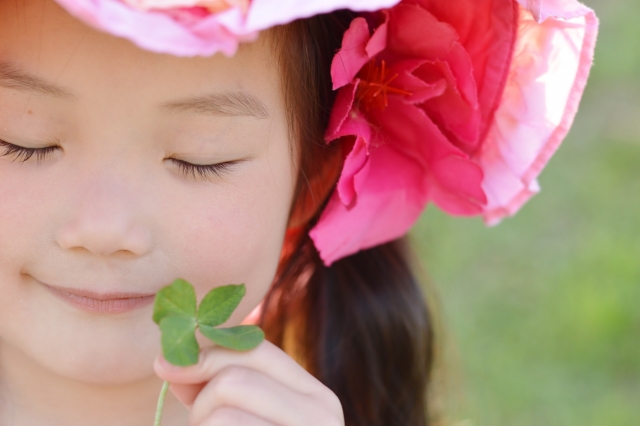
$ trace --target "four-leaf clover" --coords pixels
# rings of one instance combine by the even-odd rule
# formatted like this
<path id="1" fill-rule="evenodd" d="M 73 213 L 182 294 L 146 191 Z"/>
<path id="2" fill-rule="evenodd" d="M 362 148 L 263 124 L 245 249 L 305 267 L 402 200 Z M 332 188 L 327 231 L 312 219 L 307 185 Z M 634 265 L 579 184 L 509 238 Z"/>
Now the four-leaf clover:
<path id="1" fill-rule="evenodd" d="M 261 343 L 264 338 L 264 333 L 259 327 L 252 325 L 243 325 L 227 328 L 215 328 L 228 320 L 246 293 L 245 284 L 221 286 L 213 289 L 205 296 L 198 307 L 194 288 L 190 283 L 182 279 L 177 279 L 170 285 L 160 290 L 156 296 L 154 306 L 153 321 L 160 326 L 163 354 L 166 360 L 175 365 L 182 366 L 192 365 L 198 363 L 199 346 L 195 337 L 196 327 L 205 336 L 218 345 L 235 350 L 244 351 L 252 349 Z"/>
<path id="2" fill-rule="evenodd" d="M 182 279 L 176 279 L 172 284 L 161 289 L 156 296 L 154 304 L 153 321 L 161 327 L 161 342 L 164 358 L 174 365 L 185 366 L 197 364 L 199 355 L 199 346 L 195 337 L 196 327 L 205 336 L 218 345 L 240 351 L 252 350 L 264 340 L 264 333 L 259 327 L 251 325 L 243 325 L 227 328 L 215 328 L 228 320 L 246 293 L 245 284 L 223 286 L 215 288 L 206 294 L 198 307 L 194 288 L 190 283 Z M 169 382 L 164 382 L 158 401 L 154 426 L 160 426 L 164 402 L 169 386 Z"/>

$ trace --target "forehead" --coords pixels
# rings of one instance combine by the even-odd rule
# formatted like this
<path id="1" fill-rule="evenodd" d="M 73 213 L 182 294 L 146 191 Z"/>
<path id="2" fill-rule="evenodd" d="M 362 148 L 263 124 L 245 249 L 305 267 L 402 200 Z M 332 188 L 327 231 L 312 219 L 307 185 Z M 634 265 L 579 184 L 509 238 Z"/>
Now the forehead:
<path id="1" fill-rule="evenodd" d="M 162 102 L 167 99 L 196 96 L 205 91 L 217 90 L 248 91 L 260 98 L 268 105 L 275 105 L 281 96 L 279 73 L 272 46 L 267 37 L 261 37 L 257 42 L 243 45 L 233 59 L 218 55 L 207 58 L 179 58 L 144 51 L 126 40 L 96 31 L 69 15 L 52 0 L 0 0 L 0 61 L 15 63 L 21 68 L 88 98 L 95 96 L 103 101 L 129 99 L 133 101 L 149 101 Z"/>

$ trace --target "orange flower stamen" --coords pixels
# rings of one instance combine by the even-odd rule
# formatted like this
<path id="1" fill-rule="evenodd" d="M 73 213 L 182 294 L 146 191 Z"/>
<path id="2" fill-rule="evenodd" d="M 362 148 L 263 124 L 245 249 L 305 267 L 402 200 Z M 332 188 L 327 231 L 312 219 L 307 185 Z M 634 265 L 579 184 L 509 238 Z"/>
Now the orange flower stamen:
<path id="1" fill-rule="evenodd" d="M 389 72 L 386 67 L 386 62 L 383 60 L 379 66 L 373 61 L 364 66 L 358 75 L 360 79 L 356 94 L 356 98 L 359 104 L 365 111 L 373 108 L 384 109 L 388 106 L 388 94 L 409 95 L 413 93 L 391 86 L 391 83 L 398 77 L 398 73 L 389 76 Z"/>

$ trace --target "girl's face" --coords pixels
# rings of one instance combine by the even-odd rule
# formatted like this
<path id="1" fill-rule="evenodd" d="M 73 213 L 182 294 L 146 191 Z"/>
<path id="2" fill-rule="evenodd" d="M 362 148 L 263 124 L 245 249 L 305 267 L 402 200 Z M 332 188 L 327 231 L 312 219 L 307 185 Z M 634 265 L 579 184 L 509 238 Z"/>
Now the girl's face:
<path id="1" fill-rule="evenodd" d="M 237 324 L 257 306 L 271 284 L 278 263 L 293 193 L 295 176 L 279 74 L 270 44 L 265 40 L 244 46 L 232 60 L 221 56 L 187 59 L 144 52 L 126 41 L 94 31 L 68 15 L 50 0 L 0 0 L 0 129 L 0 154 L 10 150 L 6 144 L 35 149 L 54 147 L 21 162 L 27 156 L 15 152 L 0 158 L 0 348 L 3 358 L 12 355 L 64 376 L 95 383 L 124 383 L 153 375 L 152 360 L 160 352 L 158 327 L 152 322 L 152 304 L 121 313 L 92 312 L 73 306 L 51 292 L 47 285 L 99 293 L 128 292 L 152 294 L 178 277 L 192 281 L 200 298 L 213 287 L 233 283 L 246 283 L 247 295 L 227 325 Z M 199 165 L 219 164 L 215 169 L 198 171 L 183 162 Z"/>

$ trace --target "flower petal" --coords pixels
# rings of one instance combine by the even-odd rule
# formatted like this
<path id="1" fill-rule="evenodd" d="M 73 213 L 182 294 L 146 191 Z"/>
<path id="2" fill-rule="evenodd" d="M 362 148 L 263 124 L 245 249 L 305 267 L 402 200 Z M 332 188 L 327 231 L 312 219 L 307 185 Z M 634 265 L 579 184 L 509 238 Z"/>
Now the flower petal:
<path id="1" fill-rule="evenodd" d="M 486 203 L 486 197 L 481 185 L 484 175 L 482 169 L 474 162 L 462 156 L 450 155 L 433 163 L 431 171 L 432 178 L 431 185 L 431 198 L 436 205 L 444 211 L 453 215 L 470 216 L 481 214 Z"/>
<path id="2" fill-rule="evenodd" d="M 381 15 L 383 16 L 383 22 L 377 26 L 369 42 L 366 47 L 367 54 L 370 58 L 374 57 L 384 50 L 387 46 L 388 30 L 388 22 L 389 16 L 388 11 L 382 11 Z"/>
<path id="3" fill-rule="evenodd" d="M 328 143 L 345 135 L 345 134 L 342 130 L 343 125 L 352 112 L 356 94 L 358 81 L 356 79 L 356 83 L 342 88 L 338 93 L 332 110 L 328 127 L 325 135 L 325 139 Z"/>
<path id="4" fill-rule="evenodd" d="M 425 172 L 424 179 L 428 182 L 430 197 L 442 210 L 455 215 L 469 215 L 480 214 L 487 200 L 482 187 L 483 173 L 479 165 L 470 159 L 468 155 L 453 145 L 442 133 L 429 117 L 420 109 L 397 98 L 389 98 L 389 111 L 381 112 L 379 117 L 373 119 L 380 124 L 380 132 L 408 157 L 414 159 L 424 166 Z"/>
<path id="5" fill-rule="evenodd" d="M 582 4 L 575 0 L 517 0 L 522 6 L 531 12 L 535 20 L 539 23 L 543 22 L 548 18 L 557 18 L 567 20 L 584 16 L 589 14 L 593 11 Z"/>
<path id="6" fill-rule="evenodd" d="M 370 39 L 369 27 L 367 21 L 360 17 L 353 20 L 349 28 L 344 34 L 341 48 L 334 57 L 331 67 L 331 73 L 333 84 L 333 89 L 336 90 L 348 84 L 353 82 L 357 74 L 365 64 L 369 62 L 370 58 L 366 50 L 367 45 Z"/>
<path id="7" fill-rule="evenodd" d="M 356 139 L 353 148 L 346 158 L 340 178 L 337 185 L 337 191 L 341 201 L 344 205 L 349 206 L 353 204 L 365 181 L 369 172 L 369 159 L 372 134 L 370 125 L 361 117 L 348 118 L 341 131 L 346 135 L 355 135 Z"/>
<path id="8" fill-rule="evenodd" d="M 350 207 L 354 204 L 358 192 L 361 192 L 363 183 L 368 175 L 370 169 L 369 158 L 369 152 L 368 148 L 369 142 L 362 137 L 356 137 L 354 145 L 345 162 L 341 176 L 337 188 L 337 193 L 341 201 L 345 206 Z"/>
<path id="9" fill-rule="evenodd" d="M 447 25 L 439 21 L 427 10 L 419 6 L 408 4 L 401 4 L 389 11 L 388 46 L 389 54 L 395 55 L 401 60 L 435 58 L 446 56 L 451 50 L 458 37 L 453 27 Z"/>
<path id="10" fill-rule="evenodd" d="M 424 169 L 417 163 L 408 159 L 391 144 L 384 144 L 371 154 L 369 171 L 366 181 L 360 190 L 355 203 L 349 207 L 343 204 L 337 194 L 333 194 L 319 221 L 310 234 L 325 264 L 330 265 L 336 260 L 364 249 L 398 238 L 404 234 L 420 215 L 427 201 L 427 193 L 423 184 L 424 178 Z"/>
<path id="11" fill-rule="evenodd" d="M 455 48 L 444 61 L 438 60 L 426 64 L 419 68 L 414 74 L 425 81 L 447 81 L 446 89 L 441 96 L 434 97 L 425 102 L 423 106 L 425 110 L 443 129 L 451 138 L 453 143 L 468 154 L 476 150 L 479 140 L 479 133 L 481 121 L 481 117 L 477 100 L 477 91 L 470 63 L 461 46 L 457 43 Z M 452 57 L 459 56 L 457 63 Z"/>
<path id="12" fill-rule="evenodd" d="M 451 26 L 457 35 L 457 42 L 463 49 L 470 61 L 475 86 L 472 91 L 477 92 L 476 97 L 481 118 L 478 141 L 475 145 L 469 144 L 467 150 L 477 149 L 479 141 L 483 139 L 492 120 L 494 112 L 500 101 L 510 64 L 517 31 L 518 4 L 512 0 L 456 0 L 456 7 L 452 7 L 450 2 L 439 0 L 408 0 L 427 9 L 439 21 Z M 454 71 L 457 80 L 465 84 L 471 81 L 467 78 L 461 79 L 459 72 Z M 469 101 L 469 88 L 460 88 L 465 97 Z M 459 66 L 452 66 L 453 71 Z"/>
<path id="13" fill-rule="evenodd" d="M 534 15 L 525 9 L 521 9 L 518 39 L 506 86 L 492 126 L 489 131 L 477 159 L 487 174 L 483 187 L 489 199 L 484 215 L 487 224 L 495 224 L 505 216 L 514 214 L 530 196 L 539 190 L 535 179 L 566 135 L 573 121 L 590 71 L 598 26 L 597 19 L 591 10 L 574 1 L 547 1 L 548 8 L 538 12 L 554 10 L 555 18 L 549 18 L 538 24 Z M 564 16 L 560 7 L 567 7 Z M 578 10 L 582 15 L 574 16 Z"/>
<path id="14" fill-rule="evenodd" d="M 406 102 L 414 104 L 422 103 L 437 96 L 441 96 L 445 91 L 447 87 L 447 82 L 442 79 L 429 83 L 413 75 L 416 69 L 425 64 L 425 60 L 407 60 L 394 63 L 389 67 L 389 75 L 396 76 L 393 82 L 393 87 L 411 94 L 404 97 Z"/>

